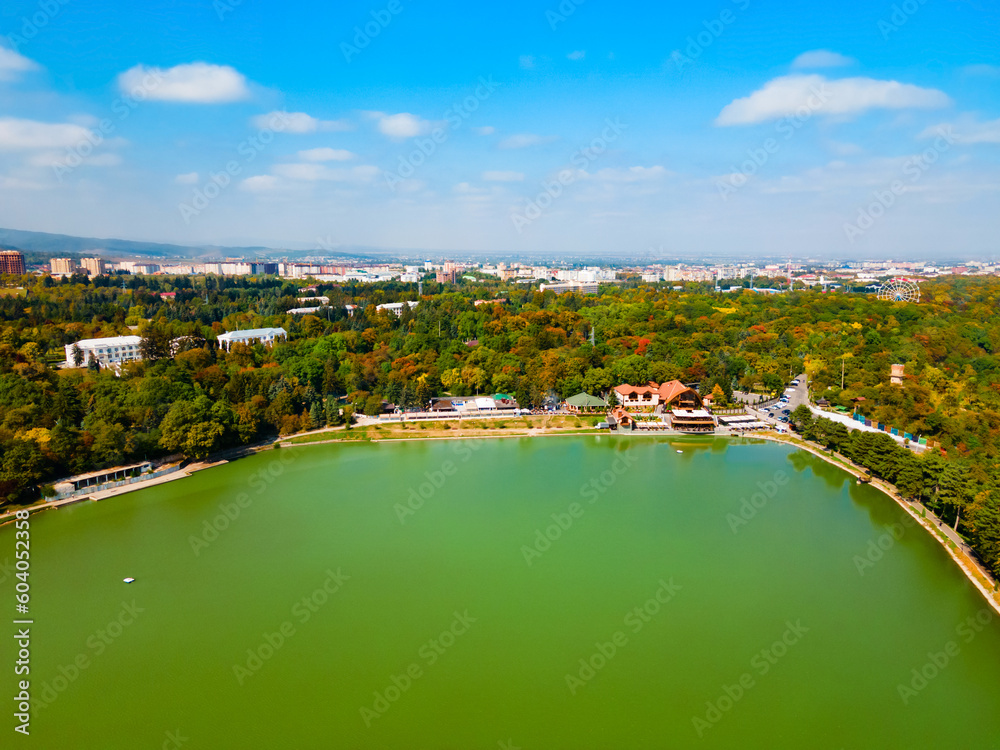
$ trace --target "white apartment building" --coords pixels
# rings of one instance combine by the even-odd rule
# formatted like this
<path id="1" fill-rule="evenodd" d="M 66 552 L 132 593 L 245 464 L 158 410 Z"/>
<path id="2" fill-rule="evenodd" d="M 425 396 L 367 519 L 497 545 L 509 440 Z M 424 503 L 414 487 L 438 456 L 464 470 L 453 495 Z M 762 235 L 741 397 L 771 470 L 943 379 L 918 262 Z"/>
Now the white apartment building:
<path id="1" fill-rule="evenodd" d="M 599 286 L 597 282 L 587 282 L 571 281 L 569 282 L 550 284 L 541 284 L 540 289 L 543 293 L 548 290 L 551 290 L 557 294 L 572 292 L 579 294 L 597 294 L 599 290 Z"/>
<path id="2" fill-rule="evenodd" d="M 221 334 L 217 337 L 220 347 L 229 352 L 233 343 L 243 343 L 249 345 L 256 343 L 261 343 L 268 346 L 273 345 L 277 340 L 287 339 L 287 332 L 282 328 L 266 328 L 262 329 L 253 329 L 229 332 Z"/>
<path id="3" fill-rule="evenodd" d="M 287 314 L 296 315 L 316 314 L 322 311 L 323 307 L 304 307 L 300 308 L 293 308 L 286 311 Z"/>
<path id="4" fill-rule="evenodd" d="M 65 258 L 50 258 L 50 267 L 53 275 L 71 275 L 75 273 L 78 267 L 73 259 Z"/>
<path id="5" fill-rule="evenodd" d="M 390 303 L 378 305 L 376 309 L 379 311 L 388 311 L 394 313 L 397 317 L 401 316 L 404 305 L 408 305 L 411 310 L 417 306 L 419 302 L 411 301 L 405 301 L 407 302 Z"/>
<path id="6" fill-rule="evenodd" d="M 106 273 L 106 269 L 104 260 L 100 258 L 83 258 L 81 262 L 82 267 L 87 270 L 88 274 L 92 276 L 102 275 L 102 274 Z"/>
<path id="7" fill-rule="evenodd" d="M 101 367 L 119 365 L 124 362 L 142 359 L 139 347 L 141 339 L 138 335 L 123 336 L 83 340 L 65 346 L 66 361 L 64 366 L 72 368 L 77 366 L 74 360 L 74 347 L 79 348 L 83 356 L 82 366 L 87 366 L 92 360 L 96 360 Z"/>

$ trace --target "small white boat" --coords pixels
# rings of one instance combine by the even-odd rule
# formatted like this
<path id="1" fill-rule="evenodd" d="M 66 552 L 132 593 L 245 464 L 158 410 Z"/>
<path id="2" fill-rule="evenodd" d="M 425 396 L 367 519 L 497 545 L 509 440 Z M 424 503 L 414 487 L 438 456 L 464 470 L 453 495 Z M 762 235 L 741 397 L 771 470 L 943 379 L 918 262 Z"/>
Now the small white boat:
<path id="1" fill-rule="evenodd" d="M 679 454 L 683 454 L 683 452 L 684 451 L 680 450 L 675 451 Z"/>
<path id="2" fill-rule="evenodd" d="M 127 577 L 123 579 L 123 583 L 130 584 L 135 581 L 135 579 L 131 577 Z"/>

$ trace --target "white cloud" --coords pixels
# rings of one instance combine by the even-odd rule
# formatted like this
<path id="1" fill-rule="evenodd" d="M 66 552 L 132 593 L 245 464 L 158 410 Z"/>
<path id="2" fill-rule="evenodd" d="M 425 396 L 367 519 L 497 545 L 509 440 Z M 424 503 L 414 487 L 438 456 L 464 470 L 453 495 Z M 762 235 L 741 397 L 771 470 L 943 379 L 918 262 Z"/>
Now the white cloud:
<path id="1" fill-rule="evenodd" d="M 762 88 L 747 97 L 737 99 L 724 107 L 714 123 L 721 126 L 753 124 L 792 115 L 802 110 L 830 115 L 854 115 L 873 109 L 941 108 L 950 105 L 951 99 L 940 90 L 923 88 L 910 84 L 859 77 L 831 81 L 822 76 L 815 75 L 790 75 L 771 80 Z"/>
<path id="2" fill-rule="evenodd" d="M 122 159 L 120 155 L 111 153 L 104 153 L 91 156 L 84 159 L 83 163 L 92 166 L 106 167 L 117 166 L 122 163 Z"/>
<path id="3" fill-rule="evenodd" d="M 324 147 L 307 150 L 299 151 L 298 155 L 302 160 L 312 162 L 337 161 L 348 161 L 355 158 L 355 154 L 347 150 Z"/>
<path id="4" fill-rule="evenodd" d="M 40 69 L 38 64 L 20 54 L 16 51 L 0 46 L 0 81 L 16 80 L 22 73 Z"/>
<path id="5" fill-rule="evenodd" d="M 351 124 L 345 120 L 324 121 L 303 112 L 288 112 L 277 110 L 251 118 L 251 123 L 255 128 L 276 130 L 283 132 L 297 134 L 305 134 L 317 132 L 344 131 L 351 129 Z"/>
<path id="6" fill-rule="evenodd" d="M 234 102 L 249 98 L 250 94 L 246 78 L 234 68 L 201 62 L 177 65 L 168 69 L 138 65 L 119 75 L 118 84 L 123 93 L 130 94 L 139 89 L 147 100 L 203 104 L 212 104 Z"/>
<path id="7" fill-rule="evenodd" d="M 567 55 L 567 58 L 570 60 L 576 61 L 584 59 L 586 55 L 586 51 L 582 50 L 578 50 L 572 52 Z"/>
<path id="8" fill-rule="evenodd" d="M 413 194 L 419 193 L 427 188 L 427 184 L 426 181 L 411 178 L 409 179 L 404 179 L 394 185 L 398 193 Z"/>
<path id="9" fill-rule="evenodd" d="M 274 166 L 274 172 L 279 176 L 290 180 L 310 182 L 321 181 L 352 182 L 370 182 L 380 174 L 379 168 L 369 165 L 362 165 L 348 169 L 342 168 L 335 169 L 321 164 L 279 164 Z"/>
<path id="10" fill-rule="evenodd" d="M 943 124 L 927 128 L 920 134 L 920 138 L 935 138 L 945 133 L 956 142 L 964 145 L 987 144 L 1000 144 L 1000 119 L 984 122 L 980 122 L 972 117 L 964 117 L 955 123 Z"/>
<path id="11" fill-rule="evenodd" d="M 279 164 L 274 167 L 275 174 L 288 179 L 303 181 L 313 181 L 333 179 L 333 172 L 330 168 L 320 164 Z"/>
<path id="12" fill-rule="evenodd" d="M 175 183 L 184 185 L 197 184 L 199 180 L 199 176 L 198 172 L 192 172 L 190 173 L 178 174 L 174 180 Z"/>
<path id="13" fill-rule="evenodd" d="M 529 70 L 535 68 L 535 57 L 530 55 L 522 55 L 519 59 L 519 64 L 522 69 Z"/>
<path id="14" fill-rule="evenodd" d="M 382 113 L 371 113 L 378 120 L 377 127 L 382 134 L 394 139 L 400 140 L 414 137 L 425 134 L 431 130 L 434 124 L 415 115 L 408 113 L 389 115 Z"/>
<path id="15" fill-rule="evenodd" d="M 11 118 L 0 118 L 0 151 L 19 151 L 23 150 L 72 148 L 85 142 L 93 143 L 94 137 L 90 130 L 79 125 L 67 123 L 46 123 L 30 120 Z"/>
<path id="16" fill-rule="evenodd" d="M 806 68 L 822 68 L 850 66 L 856 63 L 854 59 L 832 51 L 822 49 L 806 52 L 800 55 L 792 62 L 792 67 L 797 69 Z"/>
<path id="17" fill-rule="evenodd" d="M 474 127 L 473 130 L 477 135 L 484 136 L 492 135 L 496 132 L 496 128 L 492 126 L 484 126 L 482 127 Z"/>
<path id="18" fill-rule="evenodd" d="M 863 153 L 864 149 L 855 143 L 830 141 L 827 145 L 830 150 L 835 154 L 841 156 L 846 156 L 857 155 Z"/>
<path id="19" fill-rule="evenodd" d="M 473 196 L 485 195 L 489 192 L 487 189 L 475 187 L 468 182 L 461 182 L 452 187 L 453 192 L 460 195 Z"/>
<path id="20" fill-rule="evenodd" d="M 985 64 L 976 64 L 963 67 L 962 72 L 968 75 L 973 75 L 991 77 L 1000 77 L 1000 66 Z"/>
<path id="21" fill-rule="evenodd" d="M 25 159 L 25 163 L 30 166 L 48 168 L 53 168 L 58 165 L 66 166 L 67 156 L 66 151 L 40 151 L 32 153 Z M 117 166 L 123 161 L 119 155 L 111 153 L 102 153 L 100 154 L 92 154 L 85 157 L 79 155 L 79 160 L 73 160 L 73 167 L 83 165 L 101 167 Z"/>
<path id="22" fill-rule="evenodd" d="M 31 190 L 48 190 L 50 186 L 42 182 L 34 182 L 15 177 L 8 177 L 0 174 L 0 190 L 21 192 Z"/>
<path id="23" fill-rule="evenodd" d="M 490 182 L 514 182 L 523 181 L 525 177 L 524 173 L 513 171 L 485 171 L 482 175 L 482 180 Z"/>
<path id="24" fill-rule="evenodd" d="M 280 188 L 280 183 L 277 177 L 270 175 L 258 175 L 244 179 L 240 185 L 241 189 L 251 192 L 257 193 L 270 192 Z"/>
<path id="25" fill-rule="evenodd" d="M 593 176 L 599 179 L 610 182 L 621 182 L 626 183 L 657 180 L 670 174 L 668 170 L 662 166 L 657 165 L 650 167 L 635 166 L 625 169 L 606 168 L 600 170 Z"/>
<path id="26" fill-rule="evenodd" d="M 500 141 L 499 147 L 503 149 L 520 149 L 552 142 L 557 139 L 553 136 L 542 136 L 535 134 L 515 134 Z"/>

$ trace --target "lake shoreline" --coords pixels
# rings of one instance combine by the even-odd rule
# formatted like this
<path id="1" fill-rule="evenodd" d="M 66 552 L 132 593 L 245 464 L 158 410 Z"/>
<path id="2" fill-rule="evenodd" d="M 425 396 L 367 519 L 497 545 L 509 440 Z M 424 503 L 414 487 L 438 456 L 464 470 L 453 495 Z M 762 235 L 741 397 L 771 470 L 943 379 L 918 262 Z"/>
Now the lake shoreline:
<path id="1" fill-rule="evenodd" d="M 593 435 L 602 435 L 607 433 L 585 429 L 560 429 L 530 428 L 505 434 L 474 434 L 439 436 L 428 435 L 369 437 L 358 439 L 335 439 L 307 442 L 271 441 L 242 449 L 242 453 L 233 460 L 266 451 L 321 445 L 359 443 L 399 443 L 415 441 L 439 441 Z M 870 484 L 893 500 L 921 525 L 948 553 L 959 568 L 979 591 L 993 609 L 1000 615 L 1000 592 L 989 590 L 987 583 L 996 586 L 996 581 L 969 553 L 937 529 L 930 520 L 916 511 L 911 503 L 897 493 L 894 487 L 881 480 L 873 479 Z M 629 433 L 627 437 L 665 437 L 670 438 L 707 437 L 746 440 L 759 440 L 787 445 L 810 453 L 858 478 L 864 476 L 864 470 L 845 458 L 840 459 L 807 442 L 774 433 L 692 435 L 670 431 L 656 433 L 638 432 Z M 96 502 L 154 486 L 160 482 L 141 482 L 55 503 L 43 503 L 18 509 L 33 513 L 86 501 Z M 230 463 L 225 459 L 207 459 L 187 467 L 169 480 L 183 479 L 196 472 Z M 14 522 L 17 509 L 0 516 L 0 527 Z M 342 428 L 327 431 L 331 433 L 340 432 Z M 611 433 L 617 438 L 627 435 Z"/>
<path id="2" fill-rule="evenodd" d="M 985 570 L 972 556 L 948 537 L 943 535 L 927 517 L 917 512 L 914 505 L 898 494 L 893 485 L 878 479 L 873 479 L 869 484 L 893 500 L 923 527 L 948 553 L 959 568 L 979 591 L 993 609 L 1000 615 L 1000 592 L 995 591 L 996 583 L 989 571 Z M 760 433 L 752 437 L 772 442 L 787 445 L 804 450 L 845 471 L 858 478 L 864 476 L 864 470 L 846 459 L 842 460 L 805 441 L 798 441 L 771 433 Z M 984 582 L 994 585 L 993 591 Z M 921 506 L 927 512 L 931 512 Z"/>

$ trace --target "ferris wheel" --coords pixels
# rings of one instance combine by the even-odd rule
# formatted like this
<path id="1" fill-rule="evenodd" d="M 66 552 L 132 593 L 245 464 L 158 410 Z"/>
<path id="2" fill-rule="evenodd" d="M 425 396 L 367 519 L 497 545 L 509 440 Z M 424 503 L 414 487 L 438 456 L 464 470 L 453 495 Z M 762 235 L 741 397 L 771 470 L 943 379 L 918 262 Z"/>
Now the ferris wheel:
<path id="1" fill-rule="evenodd" d="M 905 302 L 919 302 L 920 298 L 920 290 L 917 284 L 907 279 L 901 278 L 892 278 L 877 290 L 877 298 L 882 301 Z"/>

